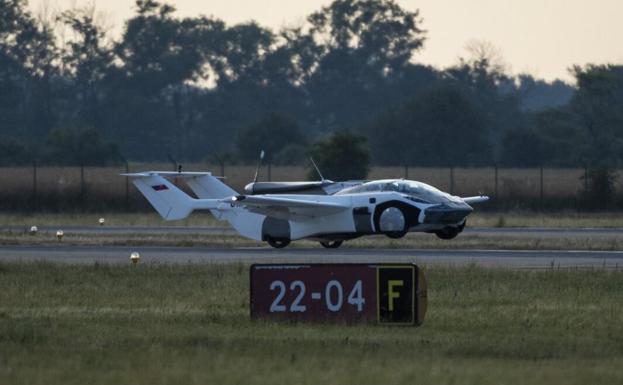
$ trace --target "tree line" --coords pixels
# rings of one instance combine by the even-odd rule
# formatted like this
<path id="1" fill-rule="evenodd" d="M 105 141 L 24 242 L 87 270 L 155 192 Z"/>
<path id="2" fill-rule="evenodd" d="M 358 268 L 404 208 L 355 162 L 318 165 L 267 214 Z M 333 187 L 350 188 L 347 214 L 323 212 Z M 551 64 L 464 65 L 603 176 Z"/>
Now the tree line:
<path id="1" fill-rule="evenodd" d="M 28 12 L 25 0 L 0 0 L 0 165 L 40 162 L 59 164 L 106 164 L 128 159 L 139 161 L 161 161 L 171 157 L 185 161 L 234 160 L 254 163 L 261 147 L 275 164 L 301 164 L 311 152 L 319 158 L 349 144 L 353 144 L 360 159 L 379 165 L 443 166 L 590 166 L 603 174 L 621 163 L 623 132 L 623 66 L 593 65 L 571 68 L 577 82 L 574 87 L 561 81 L 546 82 L 528 75 L 510 76 L 486 44 L 475 45 L 455 66 L 440 69 L 418 63 L 418 53 L 425 48 L 426 34 L 420 13 L 404 9 L 392 0 L 337 0 L 308 16 L 304 24 L 275 31 L 253 22 L 230 25 L 215 17 L 176 17 L 174 6 L 153 0 L 136 0 L 134 15 L 125 22 L 121 37 L 111 40 L 88 9 L 69 10 L 49 20 L 38 19 Z M 57 32 L 62 26 L 68 32 L 62 40 Z"/>

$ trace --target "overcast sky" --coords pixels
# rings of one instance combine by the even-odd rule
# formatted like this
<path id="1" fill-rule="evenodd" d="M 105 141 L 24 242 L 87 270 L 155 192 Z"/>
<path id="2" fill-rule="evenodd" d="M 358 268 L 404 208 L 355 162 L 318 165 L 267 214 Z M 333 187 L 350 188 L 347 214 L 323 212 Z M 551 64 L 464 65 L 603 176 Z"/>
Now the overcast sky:
<path id="1" fill-rule="evenodd" d="M 423 20 L 422 27 L 428 31 L 424 49 L 416 56 L 416 61 L 441 67 L 452 65 L 458 61 L 459 56 L 466 56 L 465 45 L 471 41 L 485 41 L 495 45 L 513 74 L 524 72 L 549 80 L 559 78 L 572 81 L 567 69 L 574 64 L 599 63 L 623 63 L 623 0 L 396 0 L 405 8 L 411 10 L 419 9 Z M 213 15 L 232 24 L 253 19 L 264 25 L 276 29 L 285 26 L 301 24 L 308 14 L 330 3 L 330 0 L 170 0 L 166 3 L 175 5 L 180 16 Z M 133 14 L 133 0 L 100 0 L 95 2 L 96 8 L 106 14 L 115 34 L 119 34 L 123 26 L 123 22 Z M 30 0 L 30 6 L 36 13 L 43 3 L 48 3 L 52 8 L 63 9 L 90 4 L 93 0 Z"/>

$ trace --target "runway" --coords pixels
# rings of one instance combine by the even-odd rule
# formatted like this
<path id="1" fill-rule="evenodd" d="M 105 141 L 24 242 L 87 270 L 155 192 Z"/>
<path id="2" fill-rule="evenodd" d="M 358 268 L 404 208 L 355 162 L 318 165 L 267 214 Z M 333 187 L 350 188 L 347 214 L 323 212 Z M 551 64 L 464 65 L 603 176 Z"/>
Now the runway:
<path id="1" fill-rule="evenodd" d="M 623 268 L 623 251 L 558 251 L 526 250 L 451 250 L 343 248 L 335 250 L 329 250 L 321 248 L 298 248 L 294 247 L 278 250 L 266 247 L 240 248 L 168 247 L 81 246 L 55 245 L 51 246 L 0 246 L 0 261 L 43 261 L 63 263 L 91 264 L 95 263 L 130 264 L 129 255 L 133 252 L 140 253 L 140 264 L 167 263 L 341 263 L 353 263 L 412 262 L 424 265 L 468 265 L 472 264 L 480 266 L 519 269 L 580 268 L 613 269 Z"/>
<path id="2" fill-rule="evenodd" d="M 236 231 L 230 227 L 196 226 L 39 226 L 39 232 L 52 233 L 61 228 L 65 233 L 84 234 L 140 234 L 145 235 L 176 234 L 180 235 L 187 234 L 228 235 L 237 235 Z M 534 227 L 466 227 L 463 234 L 487 235 L 492 236 L 498 235 L 533 236 L 547 237 L 552 236 L 623 236 L 623 228 L 556 228 Z M 0 232 L 25 233 L 29 231 L 30 226 L 0 226 Z"/>

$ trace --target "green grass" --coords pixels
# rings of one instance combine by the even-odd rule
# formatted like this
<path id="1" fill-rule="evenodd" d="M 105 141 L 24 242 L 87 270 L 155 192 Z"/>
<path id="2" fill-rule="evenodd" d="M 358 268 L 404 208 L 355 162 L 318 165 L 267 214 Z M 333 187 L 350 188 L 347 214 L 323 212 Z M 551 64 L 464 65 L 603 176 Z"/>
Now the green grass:
<path id="1" fill-rule="evenodd" d="M 250 383 L 273 384 L 536 384 L 620 384 L 623 380 L 623 286 L 623 271 L 517 271 L 464 268 L 430 268 L 429 273 L 429 310 L 422 328 L 397 327 L 291 324 L 249 321 L 248 309 L 248 268 L 243 265 L 193 265 L 83 266 L 50 264 L 0 263 L 0 384 L 90 384 L 107 383 L 159 384 Z"/>

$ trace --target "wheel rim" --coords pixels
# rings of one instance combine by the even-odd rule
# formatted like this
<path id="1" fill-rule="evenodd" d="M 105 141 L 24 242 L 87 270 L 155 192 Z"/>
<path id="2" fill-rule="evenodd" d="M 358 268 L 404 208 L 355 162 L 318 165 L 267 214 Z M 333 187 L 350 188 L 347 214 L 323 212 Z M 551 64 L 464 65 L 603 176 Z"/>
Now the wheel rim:
<path id="1" fill-rule="evenodd" d="M 399 233 L 403 232 L 406 226 L 406 221 L 405 217 L 403 213 L 399 208 L 391 206 L 385 209 L 381 214 L 379 220 L 379 225 L 381 232 L 392 233 Z"/>

